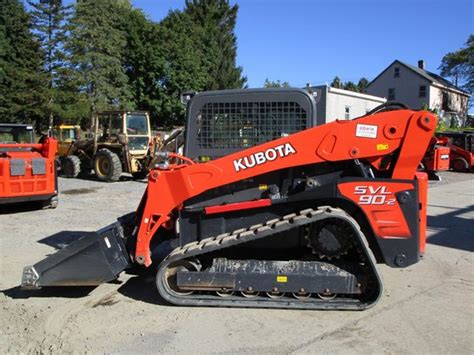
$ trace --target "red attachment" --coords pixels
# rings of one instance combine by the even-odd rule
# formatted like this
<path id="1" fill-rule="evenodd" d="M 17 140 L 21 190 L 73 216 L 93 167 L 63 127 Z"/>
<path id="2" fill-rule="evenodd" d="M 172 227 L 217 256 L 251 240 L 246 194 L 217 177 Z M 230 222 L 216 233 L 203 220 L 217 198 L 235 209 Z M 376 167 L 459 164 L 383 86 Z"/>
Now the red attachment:
<path id="1" fill-rule="evenodd" d="M 371 162 L 374 169 L 382 169 L 379 158 L 387 156 L 398 150 L 398 158 L 394 164 L 391 178 L 413 180 L 419 164 L 426 151 L 429 142 L 434 133 L 437 121 L 431 113 L 424 111 L 397 110 L 370 115 L 351 121 L 337 121 L 303 131 L 208 162 L 186 166 L 180 169 L 152 171 L 148 184 L 147 195 L 137 238 L 135 260 L 142 260 L 147 267 L 151 264 L 150 241 L 164 222 L 173 217 L 173 213 L 183 202 L 208 190 L 274 171 L 310 164 L 358 159 Z M 399 225 L 398 234 L 403 234 L 405 226 Z"/>
<path id="2" fill-rule="evenodd" d="M 57 141 L 53 138 L 46 138 L 44 142 L 39 144 L 0 144 L 0 203 L 7 201 L 13 202 L 17 199 L 22 201 L 26 199 L 30 196 L 38 196 L 40 195 L 51 196 L 57 193 L 56 186 L 56 177 L 55 156 L 57 149 Z M 33 169 L 33 159 L 45 158 L 45 169 L 44 174 L 34 174 Z M 11 176 L 11 164 L 12 160 L 17 160 L 23 163 L 25 173 Z"/>
<path id="3" fill-rule="evenodd" d="M 448 137 L 444 136 L 439 136 L 441 137 L 437 137 L 438 144 L 447 147 L 449 150 L 451 164 L 456 171 L 456 166 L 453 164 L 455 160 L 460 158 L 464 159 L 467 163 L 467 169 L 474 169 L 474 153 L 470 151 L 464 149 L 458 146 L 453 144 Z"/>
<path id="4" fill-rule="evenodd" d="M 205 214 L 214 214 L 249 209 L 271 206 L 271 199 L 259 199 L 261 200 L 249 201 L 240 202 L 223 205 L 209 206 L 205 208 Z"/>
<path id="5" fill-rule="evenodd" d="M 445 171 L 449 170 L 450 166 L 450 148 L 446 147 L 435 145 L 426 160 L 426 164 L 425 169 L 430 172 L 441 171 Z"/>

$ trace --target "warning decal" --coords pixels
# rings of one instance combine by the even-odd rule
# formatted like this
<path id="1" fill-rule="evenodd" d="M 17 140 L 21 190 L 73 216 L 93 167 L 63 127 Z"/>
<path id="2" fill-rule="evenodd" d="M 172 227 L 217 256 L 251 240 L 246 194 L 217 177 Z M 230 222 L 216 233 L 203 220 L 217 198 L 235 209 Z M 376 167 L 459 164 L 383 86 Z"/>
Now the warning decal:
<path id="1" fill-rule="evenodd" d="M 358 137 L 371 138 L 377 138 L 377 134 L 378 126 L 374 125 L 358 124 L 357 123 L 356 130 L 356 136 Z"/>

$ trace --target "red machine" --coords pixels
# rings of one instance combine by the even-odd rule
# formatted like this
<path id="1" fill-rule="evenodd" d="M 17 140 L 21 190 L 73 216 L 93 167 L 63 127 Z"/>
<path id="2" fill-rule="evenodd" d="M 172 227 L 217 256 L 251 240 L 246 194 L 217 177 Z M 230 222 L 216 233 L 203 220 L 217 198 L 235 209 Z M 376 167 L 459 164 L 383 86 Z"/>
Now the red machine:
<path id="1" fill-rule="evenodd" d="M 417 263 L 425 247 L 427 190 L 426 174 L 416 172 L 436 127 L 437 119 L 430 112 L 402 110 L 384 112 L 380 111 L 351 121 L 337 121 L 286 136 L 204 163 L 195 163 L 190 159 L 176 155 L 161 155 L 165 160 L 150 173 L 147 189 L 136 212 L 120 218 L 118 222 L 91 235 L 85 236 L 52 256 L 24 269 L 21 287 L 34 289 L 46 286 L 95 285 L 115 279 L 121 271 L 133 265 L 157 266 L 156 286 L 164 300 L 177 305 L 360 310 L 374 305 L 381 295 L 382 286 L 375 264 L 384 263 L 392 267 L 404 267 Z M 187 134 L 206 138 L 215 136 L 212 126 L 205 126 L 206 116 L 194 107 L 201 120 L 201 129 Z M 244 123 L 248 133 L 253 127 L 246 117 Z M 234 114 L 240 107 L 228 105 Z M 251 111 L 239 111 L 238 118 Z M 274 123 L 276 115 L 273 110 L 270 116 Z"/>
<path id="2" fill-rule="evenodd" d="M 57 148 L 57 141 L 52 138 L 45 138 L 40 144 L 33 144 L 33 127 L 30 125 L 14 124 L 0 124 L 0 205 L 11 203 L 39 201 L 43 207 L 48 207 L 55 208 L 58 202 L 57 195 L 57 178 L 55 164 L 55 156 Z"/>
<path id="3" fill-rule="evenodd" d="M 466 131 L 462 132 L 443 132 L 437 134 L 438 143 L 436 143 L 449 149 L 450 161 L 450 168 L 458 172 L 470 172 L 474 167 L 474 131 Z"/>
<path id="4" fill-rule="evenodd" d="M 429 146 L 425 155 L 423 158 L 422 163 L 423 170 L 427 172 L 429 175 L 433 175 L 439 171 L 446 171 L 450 169 L 450 148 L 445 145 L 444 141 L 439 140 L 437 137 L 432 137 Z"/>

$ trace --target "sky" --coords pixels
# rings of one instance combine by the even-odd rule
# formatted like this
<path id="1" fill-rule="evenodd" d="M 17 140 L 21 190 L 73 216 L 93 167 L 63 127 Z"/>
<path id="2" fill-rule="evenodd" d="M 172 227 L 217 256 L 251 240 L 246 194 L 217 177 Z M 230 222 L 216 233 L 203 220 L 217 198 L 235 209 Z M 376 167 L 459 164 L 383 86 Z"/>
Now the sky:
<path id="1" fill-rule="evenodd" d="M 301 87 L 308 83 L 315 85 L 330 83 L 337 74 L 343 81 L 357 81 L 362 77 L 372 79 L 396 59 L 415 65 L 419 59 L 425 60 L 426 69 L 437 73 L 442 57 L 447 53 L 461 48 L 473 32 L 473 0 L 243 0 L 239 1 L 231 0 L 232 4 L 238 4 L 239 8 L 235 32 L 238 40 L 237 60 L 248 80 L 249 87 L 262 87 L 265 79 L 287 81 L 293 86 Z M 134 6 L 141 9 L 151 19 L 158 22 L 171 10 L 184 8 L 184 0 L 131 0 Z"/>

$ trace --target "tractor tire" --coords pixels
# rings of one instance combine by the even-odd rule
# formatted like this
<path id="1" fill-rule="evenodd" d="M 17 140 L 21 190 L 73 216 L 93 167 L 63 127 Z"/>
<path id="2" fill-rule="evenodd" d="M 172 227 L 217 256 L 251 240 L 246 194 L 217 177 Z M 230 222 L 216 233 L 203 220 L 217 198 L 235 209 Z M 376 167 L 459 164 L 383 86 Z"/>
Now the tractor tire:
<path id="1" fill-rule="evenodd" d="M 107 149 L 103 148 L 98 151 L 95 157 L 94 164 L 94 170 L 97 177 L 100 181 L 109 182 L 114 182 L 118 181 L 122 172 L 122 164 L 118 155 Z"/>
<path id="2" fill-rule="evenodd" d="M 131 173 L 134 179 L 141 180 L 142 180 L 147 177 L 147 176 L 149 172 L 146 170 L 142 170 L 137 172 Z"/>
<path id="3" fill-rule="evenodd" d="M 79 157 L 72 155 L 70 156 L 65 157 L 62 161 L 61 168 L 63 176 L 67 178 L 76 178 L 79 174 L 81 171 L 81 162 L 79 158 Z"/>
<path id="4" fill-rule="evenodd" d="M 459 172 L 464 172 L 468 171 L 469 167 L 467 160 L 462 157 L 457 157 L 459 158 L 455 158 L 451 163 L 451 166 L 454 171 Z"/>

